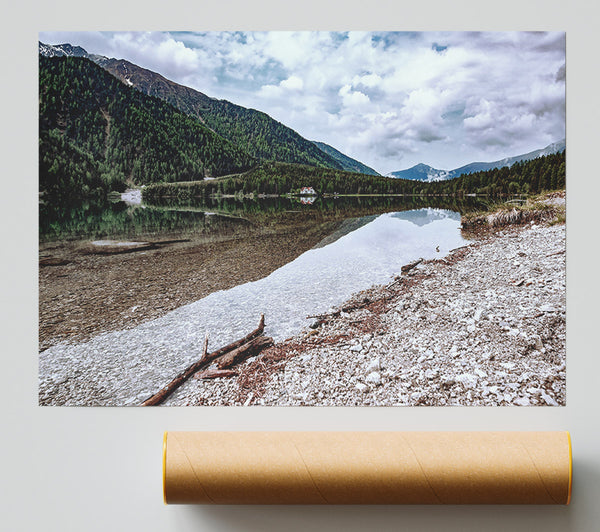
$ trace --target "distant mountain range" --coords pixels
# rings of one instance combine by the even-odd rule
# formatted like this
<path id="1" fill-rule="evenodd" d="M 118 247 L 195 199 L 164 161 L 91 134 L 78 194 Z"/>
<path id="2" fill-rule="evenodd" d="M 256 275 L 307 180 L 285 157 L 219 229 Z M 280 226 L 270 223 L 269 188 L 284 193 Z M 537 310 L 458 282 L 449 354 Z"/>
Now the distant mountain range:
<path id="1" fill-rule="evenodd" d="M 183 86 L 167 79 L 160 74 L 138 66 L 126 60 L 109 58 L 100 55 L 90 54 L 83 48 L 69 44 L 50 45 L 39 42 L 39 54 L 48 57 L 82 57 L 92 60 L 126 85 L 131 86 L 146 94 L 166 101 L 187 115 L 199 120 L 202 124 L 250 155 L 258 160 L 271 160 L 337 169 L 345 169 L 349 165 L 374 171 L 325 144 L 326 149 L 304 138 L 296 132 L 262 112 L 237 105 L 225 100 L 219 100 L 188 87 Z M 352 169 L 358 173 L 362 170 Z"/>
<path id="2" fill-rule="evenodd" d="M 72 45 L 67 43 L 59 45 L 50 45 L 39 42 L 39 54 L 48 57 L 85 57 L 89 58 L 90 56 L 86 50 L 81 47 Z"/>
<path id="3" fill-rule="evenodd" d="M 387 177 L 406 179 L 430 182 L 448 179 L 449 171 L 436 169 L 428 165 L 420 163 L 410 168 L 394 172 L 387 174 Z"/>
<path id="4" fill-rule="evenodd" d="M 474 162 L 460 167 L 453 170 L 446 170 L 436 169 L 430 166 L 421 163 L 407 169 L 390 173 L 386 177 L 424 181 L 429 182 L 446 180 L 455 178 L 461 175 L 508 166 L 509 167 L 517 162 L 528 161 L 546 155 L 563 152 L 561 151 L 565 150 L 566 143 L 564 138 L 543 148 L 528 153 L 491 162 Z"/>

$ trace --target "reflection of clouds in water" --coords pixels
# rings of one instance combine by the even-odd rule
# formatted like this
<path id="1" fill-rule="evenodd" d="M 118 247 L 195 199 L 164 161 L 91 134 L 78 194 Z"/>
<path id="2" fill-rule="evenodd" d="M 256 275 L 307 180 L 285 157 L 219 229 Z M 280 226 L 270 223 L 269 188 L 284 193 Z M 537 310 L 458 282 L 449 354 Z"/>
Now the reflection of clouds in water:
<path id="1" fill-rule="evenodd" d="M 427 208 L 423 209 L 399 212 L 393 214 L 392 216 L 411 222 L 419 226 L 425 225 L 437 220 L 448 218 L 460 221 L 461 217 L 460 213 L 452 211 L 446 210 Z"/>
<path id="2" fill-rule="evenodd" d="M 351 218 L 343 221 L 337 230 L 326 237 L 313 248 L 314 249 L 326 246 L 333 243 L 339 239 L 376 219 L 378 215 L 372 215 L 359 218 Z"/>

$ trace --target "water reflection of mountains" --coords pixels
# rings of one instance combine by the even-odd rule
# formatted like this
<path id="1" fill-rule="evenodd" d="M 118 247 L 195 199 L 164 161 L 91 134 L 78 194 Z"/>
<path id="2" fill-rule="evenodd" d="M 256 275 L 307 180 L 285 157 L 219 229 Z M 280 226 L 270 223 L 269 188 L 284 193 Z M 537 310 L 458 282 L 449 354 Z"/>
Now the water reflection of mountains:
<path id="1" fill-rule="evenodd" d="M 373 215 L 357 218 L 350 218 L 342 221 L 340 225 L 336 231 L 327 236 L 313 248 L 316 249 L 324 247 L 335 242 L 344 236 L 351 233 L 364 226 L 376 219 L 379 215 Z"/>
<path id="2" fill-rule="evenodd" d="M 478 203 L 470 199 L 458 201 L 453 198 L 433 198 L 386 196 L 382 197 L 360 197 L 318 198 L 312 205 L 305 205 L 291 199 L 282 197 L 254 199 L 216 198 L 205 201 L 189 202 L 165 201 L 157 204 L 127 205 L 122 202 L 93 202 L 72 206 L 52 204 L 41 205 L 39 223 L 40 241 L 50 241 L 76 239 L 123 238 L 138 238 L 149 235 L 186 234 L 208 234 L 237 231 L 250 226 L 282 222 L 286 224 L 312 220 L 316 223 L 331 220 L 339 220 L 347 228 L 356 227 L 357 219 L 392 212 L 419 225 L 427 222 L 427 216 L 437 216 L 436 209 L 441 209 L 464 213 L 479 207 Z"/>
<path id="3" fill-rule="evenodd" d="M 482 208 L 482 202 L 474 198 L 463 198 L 408 196 L 389 196 L 360 196 L 318 197 L 312 204 L 304 204 L 295 198 L 280 197 L 246 198 L 218 197 L 181 202 L 173 198 L 167 198 L 153 205 L 169 209 L 182 209 L 205 210 L 216 212 L 232 212 L 265 214 L 275 212 L 287 212 L 344 211 L 350 212 L 357 210 L 370 211 L 370 214 L 416 210 L 425 208 L 451 210 L 462 214 Z"/>
<path id="4" fill-rule="evenodd" d="M 74 206 L 65 206 L 41 205 L 39 215 L 39 242 L 74 240 L 94 240 L 108 238 L 124 238 L 129 239 L 150 238 L 171 235 L 196 235 L 233 232 L 237 228 L 251 225 L 250 221 L 227 215 L 211 216 L 200 210 L 180 209 L 165 209 L 152 207 L 127 205 L 123 202 L 89 202 Z"/>
<path id="5" fill-rule="evenodd" d="M 390 213 L 391 217 L 409 222 L 421 227 L 438 220 L 449 219 L 460 222 L 461 213 L 453 211 L 427 208 L 423 209 L 398 212 Z M 353 232 L 370 223 L 376 219 L 380 215 L 371 215 L 358 218 L 352 218 L 344 220 L 336 231 L 325 238 L 315 246 L 315 249 L 323 247 L 335 242 L 344 236 Z"/>
<path id="6" fill-rule="evenodd" d="M 455 211 L 427 208 L 415 210 L 394 213 L 392 216 L 412 223 L 421 227 L 433 222 L 437 220 L 450 219 L 457 221 L 460 221 L 461 217 L 460 213 Z"/>

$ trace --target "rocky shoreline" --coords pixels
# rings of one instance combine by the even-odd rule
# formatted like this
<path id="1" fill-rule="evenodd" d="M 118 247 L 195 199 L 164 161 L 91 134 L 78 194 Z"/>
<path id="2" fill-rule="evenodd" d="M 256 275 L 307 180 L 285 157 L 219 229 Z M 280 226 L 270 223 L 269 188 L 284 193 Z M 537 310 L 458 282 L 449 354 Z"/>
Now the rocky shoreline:
<path id="1" fill-rule="evenodd" d="M 191 379 L 167 401 L 165 405 L 230 405 L 411 406 L 422 405 L 557 406 L 566 404 L 566 317 L 565 224 L 539 225 L 533 222 L 523 226 L 511 226 L 481 236 L 470 245 L 454 251 L 443 259 L 422 262 L 386 286 L 378 286 L 358 294 L 343 306 L 356 308 L 324 317 L 297 336 L 274 346 L 240 366 L 238 377 L 210 381 Z"/>

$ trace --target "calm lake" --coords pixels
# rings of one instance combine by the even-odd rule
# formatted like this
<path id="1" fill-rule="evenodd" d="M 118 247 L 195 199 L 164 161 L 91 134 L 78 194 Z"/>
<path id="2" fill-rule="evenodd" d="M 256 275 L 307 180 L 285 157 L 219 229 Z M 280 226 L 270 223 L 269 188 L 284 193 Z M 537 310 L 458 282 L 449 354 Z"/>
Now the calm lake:
<path id="1" fill-rule="evenodd" d="M 265 314 L 268 334 L 281 341 L 308 324 L 306 316 L 324 312 L 348 299 L 352 294 L 376 284 L 389 282 L 394 275 L 399 273 L 401 266 L 418 258 L 430 259 L 443 256 L 453 249 L 467 244 L 460 234 L 460 214 L 447 210 L 426 208 L 418 210 L 388 213 L 358 218 L 351 227 L 343 227 L 312 249 L 260 280 L 243 284 L 229 290 L 214 293 L 194 304 L 193 313 L 204 318 L 194 325 L 218 337 L 224 335 L 231 339 L 247 330 L 261 313 Z"/>
<path id="2" fill-rule="evenodd" d="M 210 199 L 207 203 L 199 202 L 183 203 L 173 200 L 160 205 L 107 200 L 76 205 L 68 205 L 58 202 L 41 203 L 39 210 L 39 239 L 41 244 L 49 242 L 107 239 L 129 239 L 185 237 L 195 238 L 213 235 L 218 236 L 252 225 L 276 225 L 282 218 L 303 220 L 309 217 L 338 221 L 378 214 L 431 208 L 449 210 L 460 213 L 482 207 L 481 201 L 474 198 L 463 199 L 386 196 L 364 196 L 358 197 L 318 198 L 308 204 L 286 197 L 238 200 L 231 198 Z"/>

